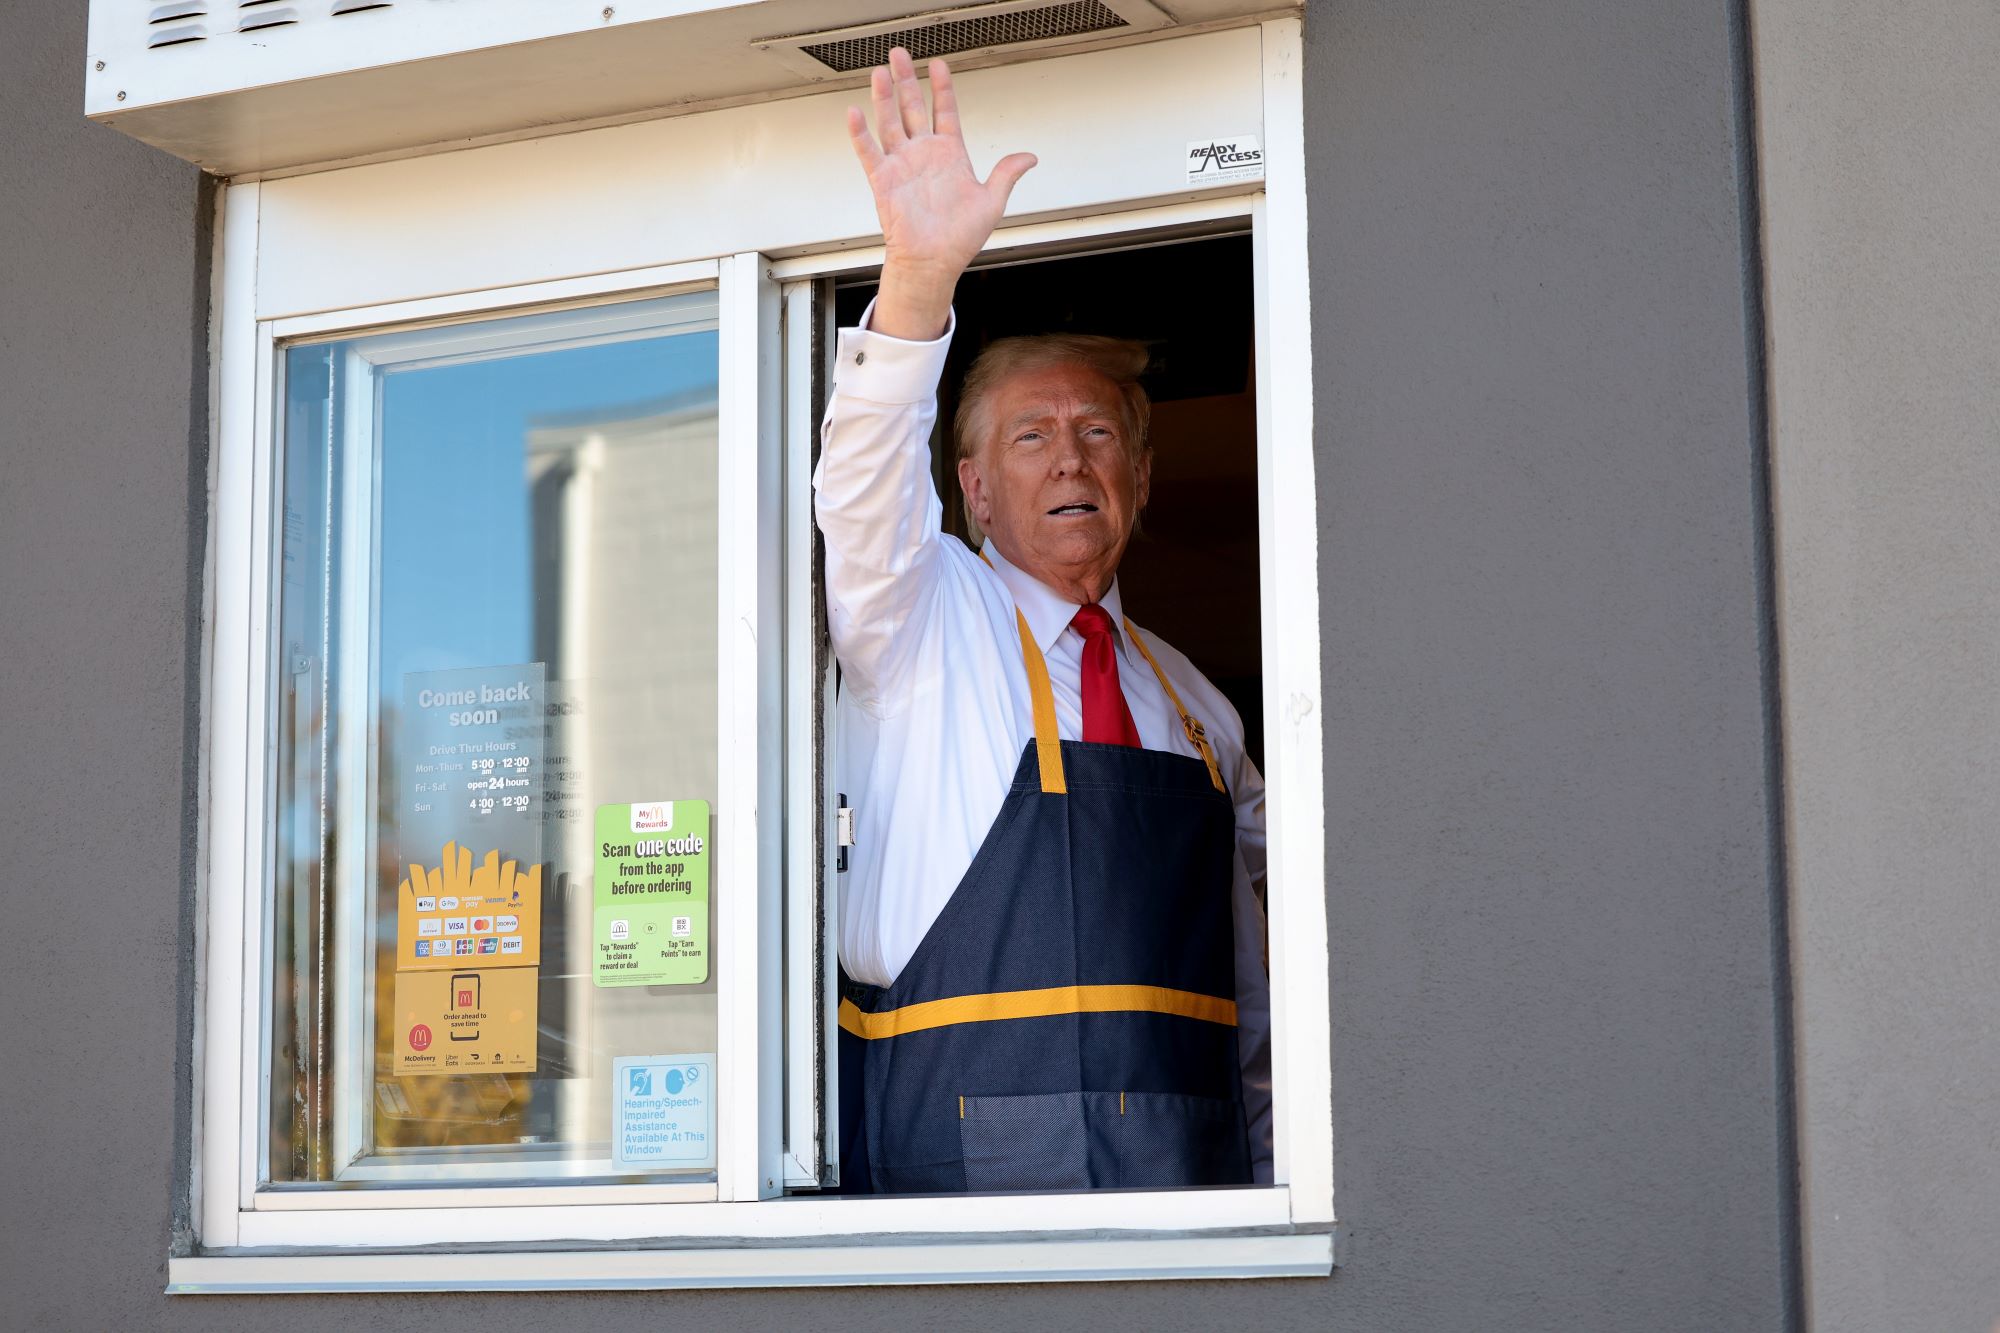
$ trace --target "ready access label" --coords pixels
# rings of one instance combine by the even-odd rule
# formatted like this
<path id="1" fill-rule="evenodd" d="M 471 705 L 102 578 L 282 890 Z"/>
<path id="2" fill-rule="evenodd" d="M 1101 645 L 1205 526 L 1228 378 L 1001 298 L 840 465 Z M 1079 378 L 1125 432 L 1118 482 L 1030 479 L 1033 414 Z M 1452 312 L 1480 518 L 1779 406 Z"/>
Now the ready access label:
<path id="1" fill-rule="evenodd" d="M 1189 185 L 1208 185 L 1263 178 L 1265 172 L 1264 153 L 1256 136 L 1243 134 L 1213 136 L 1200 140 L 1186 141 L 1186 180 Z"/>
<path id="2" fill-rule="evenodd" d="M 709 965 L 709 804 L 702 799 L 603 805 L 596 810 L 592 974 L 597 986 L 698 984 L 707 980 Z"/>

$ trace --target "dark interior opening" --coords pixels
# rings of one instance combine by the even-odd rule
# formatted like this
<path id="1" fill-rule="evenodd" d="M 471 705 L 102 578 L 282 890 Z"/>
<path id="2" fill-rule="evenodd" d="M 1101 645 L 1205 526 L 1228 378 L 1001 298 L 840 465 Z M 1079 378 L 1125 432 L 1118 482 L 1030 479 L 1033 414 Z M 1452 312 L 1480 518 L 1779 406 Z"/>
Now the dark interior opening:
<path id="1" fill-rule="evenodd" d="M 1248 234 L 1220 236 L 978 268 L 961 279 L 956 296 L 957 329 L 940 392 L 939 428 L 932 441 L 934 471 L 949 533 L 966 537 L 949 429 L 964 373 L 985 345 L 1005 336 L 1050 332 L 1096 333 L 1139 340 L 1153 351 L 1144 384 L 1154 404 L 1149 440 L 1154 453 L 1151 498 L 1118 575 L 1125 608 L 1134 620 L 1185 653 L 1231 701 L 1244 721 L 1247 751 L 1261 770 L 1263 757 L 1252 256 Z M 837 285 L 834 315 L 842 328 L 856 324 L 877 286 L 872 277 Z"/>

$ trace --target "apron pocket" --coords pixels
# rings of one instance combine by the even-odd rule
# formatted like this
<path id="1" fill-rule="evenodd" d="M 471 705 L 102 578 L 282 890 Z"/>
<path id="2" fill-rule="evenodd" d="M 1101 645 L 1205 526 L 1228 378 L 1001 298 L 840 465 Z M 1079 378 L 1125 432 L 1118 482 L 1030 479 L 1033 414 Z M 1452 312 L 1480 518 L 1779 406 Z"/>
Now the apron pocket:
<path id="1" fill-rule="evenodd" d="M 1100 1126 L 1107 1129 L 1116 1169 L 1098 1172 L 1104 1185 L 1128 1188 L 1158 1188 L 1243 1184 L 1251 1183 L 1246 1130 L 1236 1102 L 1189 1095 L 1135 1092 L 1113 1096 L 1115 1117 L 1102 1117 Z"/>
<path id="2" fill-rule="evenodd" d="M 1067 1093 L 1011 1096 L 964 1096 L 960 1127 L 966 1190 L 973 1192 L 1042 1191 L 1088 1189 L 1095 1184 L 1090 1175 L 1091 1138 L 1086 1100 L 1103 1094 Z"/>
<path id="3" fill-rule="evenodd" d="M 966 1189 L 973 1192 L 1051 1191 L 1099 1188 L 1164 1188 L 1251 1183 L 1246 1131 L 1235 1101 L 1168 1093 L 1069 1092 L 1037 1095 L 964 1097 L 960 1129 Z"/>

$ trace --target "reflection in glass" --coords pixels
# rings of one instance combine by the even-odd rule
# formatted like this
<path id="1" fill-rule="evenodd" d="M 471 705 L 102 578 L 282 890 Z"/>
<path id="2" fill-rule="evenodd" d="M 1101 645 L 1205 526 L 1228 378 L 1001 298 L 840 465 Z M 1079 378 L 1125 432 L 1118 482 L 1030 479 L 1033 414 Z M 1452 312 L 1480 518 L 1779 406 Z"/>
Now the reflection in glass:
<path id="1" fill-rule="evenodd" d="M 593 811 L 602 804 L 715 798 L 717 349 L 712 295 L 702 294 L 290 347 L 285 354 L 280 662 L 277 693 L 269 1171 L 273 1182 L 489 1180 L 611 1176 L 612 1059 L 715 1051 L 715 984 L 605 987 L 592 983 Z M 444 994 L 460 970 L 486 977 L 492 1024 L 519 1018 L 520 1068 L 489 1066 L 506 1053 L 491 1029 L 441 1063 L 454 1036 L 417 1007 L 427 985 Z M 500 884 L 497 915 L 451 918 L 428 887 L 453 884 L 444 841 L 463 843 L 470 878 Z M 505 902 L 540 897 L 539 931 L 524 941 Z M 441 763 L 456 737 L 487 758 Z M 412 939 L 418 918 L 457 933 Z M 415 1058 L 434 1061 L 427 1073 L 398 1068 Z"/>

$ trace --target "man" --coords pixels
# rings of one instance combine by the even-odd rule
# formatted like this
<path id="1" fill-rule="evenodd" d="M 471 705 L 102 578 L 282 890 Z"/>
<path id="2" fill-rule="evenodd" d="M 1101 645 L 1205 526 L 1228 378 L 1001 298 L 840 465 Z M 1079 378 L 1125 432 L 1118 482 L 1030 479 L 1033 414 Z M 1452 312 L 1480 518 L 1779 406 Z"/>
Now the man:
<path id="1" fill-rule="evenodd" d="M 841 907 L 843 1181 L 849 1189 L 926 1192 L 1236 1184 L 1270 1180 L 1268 1001 L 1258 889 L 1264 874 L 1263 788 L 1233 709 L 1183 656 L 1123 618 L 1115 575 L 1150 483 L 1143 347 L 1074 335 L 996 342 L 969 371 L 958 418 L 958 472 L 968 514 L 987 536 L 979 554 L 944 533 L 927 455 L 957 278 L 989 238 L 1032 155 L 1009 155 L 980 183 L 967 159 L 948 67 L 930 62 L 933 116 L 908 53 L 898 48 L 871 83 L 879 142 L 855 107 L 847 125 L 876 202 L 887 246 L 878 296 L 856 329 L 842 330 L 815 485 L 833 645 L 842 669 L 838 782 L 855 806 L 855 843 Z"/>

